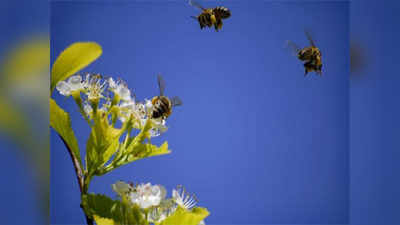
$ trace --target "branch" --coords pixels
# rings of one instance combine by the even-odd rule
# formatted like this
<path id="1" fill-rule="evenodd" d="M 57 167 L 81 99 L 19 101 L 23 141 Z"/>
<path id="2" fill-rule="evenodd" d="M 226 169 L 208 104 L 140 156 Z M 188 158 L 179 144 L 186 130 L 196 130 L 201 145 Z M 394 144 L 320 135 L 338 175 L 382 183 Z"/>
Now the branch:
<path id="1" fill-rule="evenodd" d="M 84 182 L 83 169 L 82 169 L 78 160 L 74 154 L 69 146 L 63 138 L 63 137 L 59 135 L 59 136 L 63 142 L 67 149 L 70 156 L 72 160 L 77 178 L 81 194 L 81 195 L 86 194 L 86 191 L 84 187 Z M 88 217 L 88 216 L 82 206 L 81 204 L 81 208 L 83 209 L 85 215 L 86 221 L 88 225 L 92 225 L 94 224 L 92 219 Z"/>

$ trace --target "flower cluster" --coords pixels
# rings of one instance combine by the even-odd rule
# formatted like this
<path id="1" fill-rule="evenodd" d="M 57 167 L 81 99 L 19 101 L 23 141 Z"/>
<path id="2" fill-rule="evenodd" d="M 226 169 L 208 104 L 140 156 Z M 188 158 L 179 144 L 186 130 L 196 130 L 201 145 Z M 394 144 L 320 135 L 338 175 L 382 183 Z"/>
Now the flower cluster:
<path id="1" fill-rule="evenodd" d="M 138 184 L 126 183 L 122 181 L 119 181 L 111 186 L 115 193 L 116 192 L 121 199 L 127 199 L 131 204 L 135 204 L 141 208 L 145 214 L 149 222 L 155 223 L 159 223 L 167 218 L 173 214 L 177 209 L 179 207 L 185 210 L 191 211 L 196 205 L 198 201 L 195 195 L 188 193 L 185 188 L 179 185 L 172 192 L 172 198 L 166 199 L 166 191 L 164 187 L 160 185 L 151 185 L 150 183 L 142 184 Z M 204 220 L 199 223 L 204 225 Z"/>
<path id="2" fill-rule="evenodd" d="M 58 82 L 56 88 L 61 95 L 68 96 L 73 96 L 75 100 L 80 108 L 83 115 L 88 122 L 92 119 L 97 112 L 101 112 L 105 115 L 111 115 L 110 119 L 113 124 L 115 124 L 117 119 L 123 124 L 127 122 L 131 123 L 132 127 L 139 129 L 143 127 L 148 119 L 152 119 L 152 129 L 149 131 L 152 137 L 158 136 L 167 130 L 165 120 L 160 118 L 156 119 L 151 118 L 153 107 L 151 100 L 146 100 L 143 102 L 138 102 L 125 82 L 121 80 L 115 80 L 112 78 L 104 79 L 101 75 L 87 73 L 84 80 L 80 74 L 72 76 L 67 80 Z"/>

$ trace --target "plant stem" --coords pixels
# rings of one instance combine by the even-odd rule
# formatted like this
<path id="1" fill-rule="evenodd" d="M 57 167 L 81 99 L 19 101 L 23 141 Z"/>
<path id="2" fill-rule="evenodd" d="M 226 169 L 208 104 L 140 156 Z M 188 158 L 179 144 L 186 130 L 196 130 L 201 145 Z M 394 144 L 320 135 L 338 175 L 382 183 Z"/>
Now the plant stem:
<path id="1" fill-rule="evenodd" d="M 83 170 L 78 160 L 74 154 L 71 149 L 63 138 L 59 135 L 59 136 L 63 142 L 66 147 L 71 158 L 72 162 L 74 166 L 75 171 L 79 186 L 80 191 L 82 196 L 86 194 L 87 194 L 87 188 L 85 188 L 85 180 Z M 93 225 L 94 223 L 93 219 L 90 218 L 86 213 L 84 209 L 81 204 L 81 207 L 85 215 L 86 221 L 88 225 Z"/>

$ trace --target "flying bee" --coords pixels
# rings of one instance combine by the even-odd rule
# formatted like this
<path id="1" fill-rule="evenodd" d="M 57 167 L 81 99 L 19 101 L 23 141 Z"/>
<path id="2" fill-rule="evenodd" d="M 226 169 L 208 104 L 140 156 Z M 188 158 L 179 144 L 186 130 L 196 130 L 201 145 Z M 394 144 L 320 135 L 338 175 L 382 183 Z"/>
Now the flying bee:
<path id="1" fill-rule="evenodd" d="M 205 8 L 200 5 L 192 0 L 189 0 L 189 4 L 202 10 L 202 13 L 198 16 L 191 16 L 198 21 L 202 30 L 205 27 L 209 27 L 214 26 L 216 31 L 217 31 L 222 28 L 223 23 L 222 22 L 223 19 L 228 19 L 231 15 L 231 13 L 229 9 L 221 6 L 214 8 Z"/>
<path id="2" fill-rule="evenodd" d="M 182 102 L 179 97 L 175 96 L 176 97 L 169 98 L 164 95 L 165 86 L 165 82 L 161 76 L 162 75 L 158 75 L 158 83 L 160 94 L 161 95 L 153 97 L 151 101 L 153 106 L 152 117 L 152 118 L 156 119 L 161 118 L 161 119 L 165 119 L 170 116 L 172 112 L 172 108 L 176 106 L 182 105 Z"/>
<path id="3" fill-rule="evenodd" d="M 308 32 L 305 32 L 308 39 L 311 45 L 311 46 L 300 49 L 297 45 L 290 41 L 288 41 L 288 43 L 292 48 L 295 51 L 297 58 L 304 62 L 305 73 L 305 77 L 309 72 L 311 72 L 315 71 L 318 75 L 322 76 L 322 56 L 321 52 L 318 47 L 316 47 L 315 43 Z"/>

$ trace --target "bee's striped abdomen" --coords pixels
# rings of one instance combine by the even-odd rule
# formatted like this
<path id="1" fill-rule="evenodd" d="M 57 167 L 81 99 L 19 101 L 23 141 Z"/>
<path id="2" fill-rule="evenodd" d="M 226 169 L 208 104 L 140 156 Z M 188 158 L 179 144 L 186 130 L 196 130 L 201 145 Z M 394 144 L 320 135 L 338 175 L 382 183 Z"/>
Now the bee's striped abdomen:
<path id="1" fill-rule="evenodd" d="M 207 26 L 210 27 L 212 24 L 211 15 L 208 13 L 203 13 L 198 16 L 198 19 L 200 26 L 201 29 Z"/>
<path id="2" fill-rule="evenodd" d="M 218 18 L 217 19 L 221 18 L 219 19 L 226 19 L 230 17 L 231 15 L 231 13 L 229 9 L 221 6 L 214 8 L 213 11 L 214 15 Z"/>
<path id="3" fill-rule="evenodd" d="M 170 115 L 172 106 L 170 101 L 167 97 L 163 96 L 158 96 L 152 99 L 153 107 L 154 107 L 153 110 L 152 117 L 154 118 L 167 117 Z"/>

